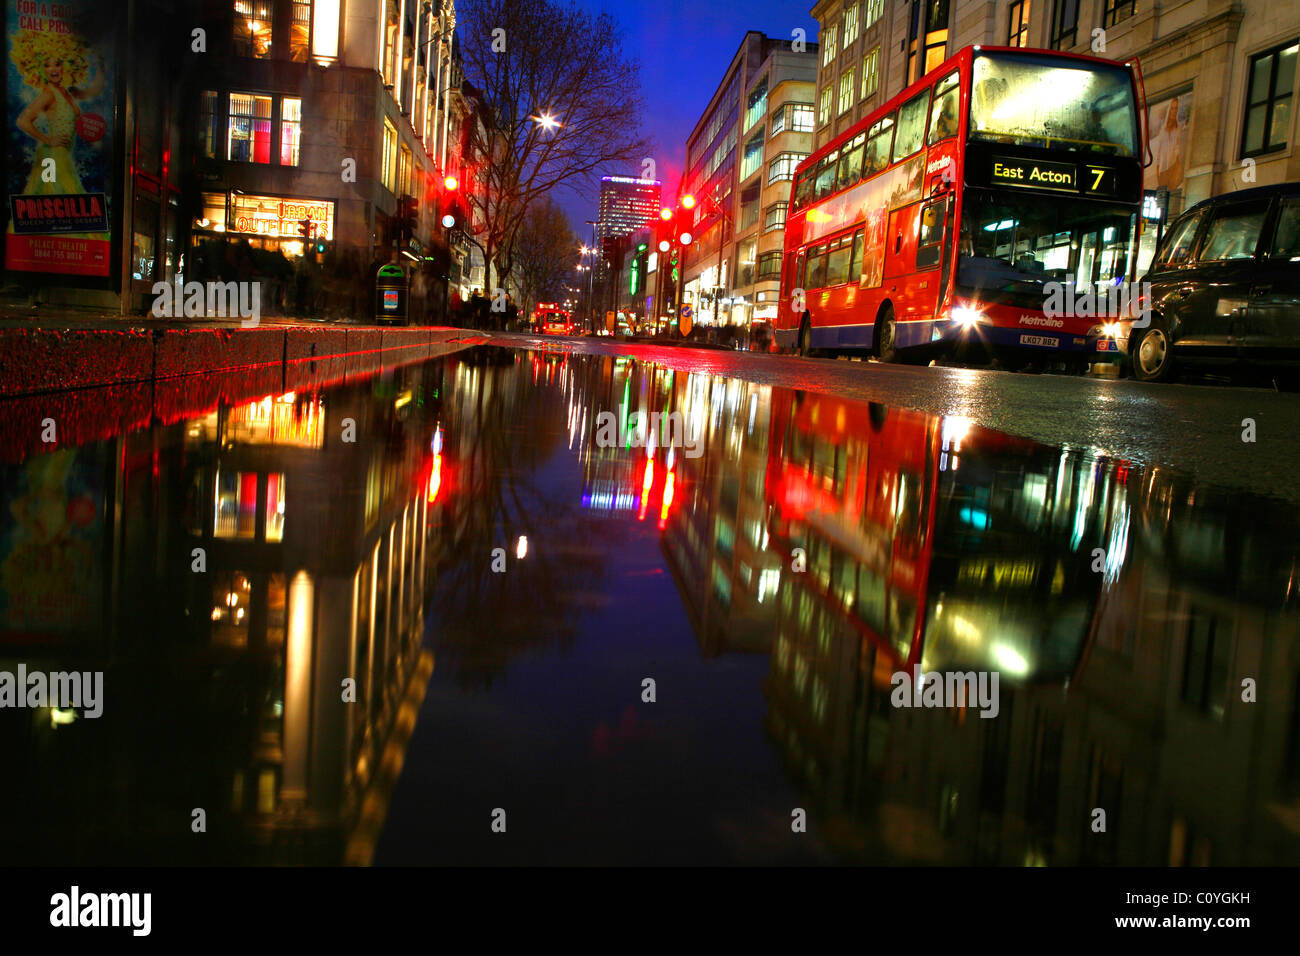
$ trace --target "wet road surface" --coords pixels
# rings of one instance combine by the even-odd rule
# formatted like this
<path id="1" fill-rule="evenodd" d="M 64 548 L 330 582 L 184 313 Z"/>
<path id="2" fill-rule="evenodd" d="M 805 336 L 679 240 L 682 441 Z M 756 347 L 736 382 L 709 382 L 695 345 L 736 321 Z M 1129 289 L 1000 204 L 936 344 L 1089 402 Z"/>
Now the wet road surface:
<path id="1" fill-rule="evenodd" d="M 0 855 L 13 862 L 496 863 L 1293 864 L 1300 860 L 1300 671 L 1297 667 L 1300 516 L 1293 505 L 1073 439 L 1056 445 L 984 427 L 981 419 L 1033 386 L 1076 397 L 1128 384 L 979 373 L 969 405 L 936 414 L 901 399 L 942 399 L 931 379 L 965 373 L 634 348 L 617 357 L 595 343 L 578 351 L 479 347 L 344 385 L 197 411 L 185 419 L 0 466 L 0 704 L 6 672 L 103 672 L 102 714 L 52 701 L 0 708 L 0 736 L 15 768 L 0 805 L 18 825 L 0 835 Z M 1290 397 L 1209 389 L 1223 406 Z M 723 374 L 740 362 L 764 369 L 747 380 Z M 860 400 L 876 383 L 899 401 Z M 1066 428 L 1062 410 L 1033 428 Z"/>

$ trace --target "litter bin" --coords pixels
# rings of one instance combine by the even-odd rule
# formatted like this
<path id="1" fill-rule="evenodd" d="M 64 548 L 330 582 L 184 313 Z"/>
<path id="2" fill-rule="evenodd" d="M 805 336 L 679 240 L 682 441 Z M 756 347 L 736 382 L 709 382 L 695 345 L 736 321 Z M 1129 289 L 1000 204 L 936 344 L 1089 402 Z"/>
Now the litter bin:
<path id="1" fill-rule="evenodd" d="M 381 267 L 376 276 L 376 307 L 375 317 L 377 321 L 404 323 L 408 322 L 408 308 L 409 292 L 407 276 L 399 265 L 388 264 Z"/>

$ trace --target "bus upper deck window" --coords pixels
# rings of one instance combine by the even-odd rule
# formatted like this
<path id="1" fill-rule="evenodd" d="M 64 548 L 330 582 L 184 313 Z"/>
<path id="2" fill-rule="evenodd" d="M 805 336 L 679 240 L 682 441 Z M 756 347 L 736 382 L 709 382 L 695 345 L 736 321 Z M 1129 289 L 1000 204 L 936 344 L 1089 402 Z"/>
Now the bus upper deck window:
<path id="1" fill-rule="evenodd" d="M 899 111 L 898 127 L 892 156 L 894 161 L 898 161 L 913 154 L 921 148 L 924 138 L 930 91 L 927 89 L 902 106 Z"/>
<path id="2" fill-rule="evenodd" d="M 808 169 L 801 175 L 797 183 L 795 194 L 795 209 L 801 209 L 814 199 L 815 169 Z"/>
<path id="3" fill-rule="evenodd" d="M 839 154 L 838 150 L 822 159 L 818 166 L 816 178 L 816 187 L 815 198 L 819 200 L 831 194 L 834 189 L 837 164 Z"/>
<path id="4" fill-rule="evenodd" d="M 957 134 L 958 128 L 958 113 L 960 97 L 959 75 L 955 70 L 936 85 L 936 93 L 931 113 L 928 144 L 932 145 L 941 140 Z"/>
<path id="5" fill-rule="evenodd" d="M 843 148 L 839 162 L 839 167 L 836 184 L 836 190 L 845 188 L 857 182 L 861 176 L 863 148 L 865 138 L 865 134 L 860 134 Z"/>
<path id="6" fill-rule="evenodd" d="M 888 167 L 894 129 L 894 116 L 891 114 L 872 126 L 868 133 L 868 139 L 863 166 L 863 178 L 877 174 Z"/>

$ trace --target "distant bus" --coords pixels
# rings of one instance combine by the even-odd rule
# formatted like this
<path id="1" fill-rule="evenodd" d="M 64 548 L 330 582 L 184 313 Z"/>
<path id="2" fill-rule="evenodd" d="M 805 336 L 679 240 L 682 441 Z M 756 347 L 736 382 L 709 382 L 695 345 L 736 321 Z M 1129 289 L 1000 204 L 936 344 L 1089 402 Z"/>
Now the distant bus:
<path id="1" fill-rule="evenodd" d="M 541 303 L 535 309 L 533 315 L 533 326 L 539 333 L 556 334 L 564 334 L 572 332 L 573 328 L 571 313 L 562 309 L 555 303 Z"/>
<path id="2" fill-rule="evenodd" d="M 1050 306 L 1051 282 L 1083 289 L 1132 278 L 1141 207 L 1144 144 L 1139 73 L 1128 65 L 1088 56 L 1005 47 L 967 47 L 803 161 L 797 168 L 785 230 L 780 301 L 774 329 L 777 345 L 801 351 L 867 351 L 885 361 L 925 361 L 944 352 L 1003 352 L 1017 359 L 1049 358 L 1079 364 L 1117 356 L 1116 328 L 1095 317 L 1074 317 Z"/>

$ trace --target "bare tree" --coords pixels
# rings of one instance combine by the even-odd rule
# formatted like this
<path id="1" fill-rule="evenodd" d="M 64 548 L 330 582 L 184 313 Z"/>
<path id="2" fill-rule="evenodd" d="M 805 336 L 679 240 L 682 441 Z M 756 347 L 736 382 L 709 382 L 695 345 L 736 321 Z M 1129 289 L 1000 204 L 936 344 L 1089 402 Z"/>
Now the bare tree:
<path id="1" fill-rule="evenodd" d="M 584 11 L 568 0 L 485 0 L 468 7 L 460 38 L 466 79 L 480 93 L 491 113 L 482 130 L 474 123 L 470 131 L 488 141 L 474 144 L 474 152 L 487 158 L 478 175 L 480 188 L 471 192 L 474 240 L 484 254 L 486 287 L 499 286 L 514 268 L 515 244 L 526 213 L 536 200 L 562 186 L 593 185 L 599 173 L 615 164 L 635 163 L 648 154 L 650 141 L 638 135 L 641 95 L 638 63 L 623 51 L 623 38 L 612 16 Z"/>
<path id="2" fill-rule="evenodd" d="M 564 211 L 550 197 L 543 197 L 528 209 L 516 237 L 513 253 L 513 279 L 519 294 L 521 315 L 527 316 L 535 303 L 542 301 L 561 301 L 565 296 L 565 286 L 573 277 L 580 242 L 570 227 Z"/>

